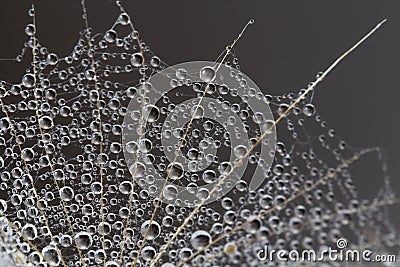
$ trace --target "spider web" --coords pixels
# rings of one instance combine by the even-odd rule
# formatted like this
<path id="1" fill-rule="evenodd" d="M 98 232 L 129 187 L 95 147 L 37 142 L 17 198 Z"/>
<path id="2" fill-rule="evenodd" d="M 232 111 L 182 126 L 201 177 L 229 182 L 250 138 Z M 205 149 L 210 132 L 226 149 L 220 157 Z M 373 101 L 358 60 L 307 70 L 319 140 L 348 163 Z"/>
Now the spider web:
<path id="1" fill-rule="evenodd" d="M 266 245 L 274 249 L 320 249 L 327 246 L 334 247 L 339 238 L 346 238 L 353 248 L 369 248 L 376 252 L 396 251 L 399 243 L 397 230 L 390 221 L 387 206 L 397 201 L 391 188 L 383 148 L 356 149 L 350 146 L 318 115 L 316 105 L 312 100 L 313 91 L 298 102 L 294 108 L 289 108 L 308 88 L 276 96 L 263 94 L 248 96 L 262 99 L 269 105 L 275 118 L 283 117 L 276 126 L 277 142 L 273 152 L 274 160 L 272 166 L 264 165 L 258 147 L 248 154 L 249 167 L 231 191 L 214 202 L 202 206 L 193 214 L 193 208 L 159 202 L 140 184 L 146 175 L 146 168 L 132 171 L 123 154 L 125 148 L 122 139 L 125 115 L 141 120 L 146 102 L 146 81 L 169 66 L 153 53 L 133 26 L 129 16 L 122 9 L 121 14 L 107 33 L 92 33 L 89 27 L 83 30 L 73 51 L 67 56 L 56 55 L 40 44 L 35 35 L 34 9 L 28 11 L 34 22 L 26 27 L 28 38 L 23 53 L 16 58 L 32 55 L 32 62 L 19 83 L 0 82 L 1 106 L 0 133 L 0 178 L 1 248 L 5 259 L 12 259 L 16 266 L 153 266 L 261 266 L 256 253 Z M 150 144 L 145 142 L 137 144 L 141 154 L 154 156 L 153 165 L 165 176 L 169 176 L 163 149 L 172 149 L 161 144 L 163 121 L 157 121 L 159 117 L 166 116 L 174 109 L 174 97 L 196 98 L 201 96 L 198 85 L 186 82 L 184 73 L 177 70 L 176 77 L 171 77 L 171 82 L 175 88 L 151 109 L 156 118 L 155 122 L 147 122 L 142 134 Z M 217 152 L 211 159 L 213 172 L 225 169 L 225 151 L 231 150 L 230 134 L 220 125 L 200 116 L 190 127 L 181 151 L 187 154 L 198 146 L 204 135 Z M 252 121 L 254 115 L 246 100 L 237 97 L 236 89 L 211 83 L 210 95 L 221 103 L 217 110 L 233 110 L 242 120 L 253 145 L 263 132 Z M 352 174 L 354 161 L 363 162 L 364 157 L 371 157 L 381 170 L 382 188 L 377 189 L 377 194 L 368 199 L 360 199 Z M 238 83 L 246 87 L 234 49 L 230 49 L 221 64 L 235 71 Z M 191 175 L 190 170 L 184 170 L 183 178 L 173 182 L 178 185 L 187 186 L 191 183 L 207 183 L 207 179 L 218 179 L 218 176 Z M 255 191 L 249 191 L 249 177 L 257 165 L 263 169 L 265 182 Z M 190 109 L 182 112 L 190 117 Z M 215 126 L 212 130 L 205 130 L 211 124 Z M 279 263 L 270 262 L 268 266 L 275 266 Z M 137 105 L 130 105 L 130 101 L 137 101 Z"/>

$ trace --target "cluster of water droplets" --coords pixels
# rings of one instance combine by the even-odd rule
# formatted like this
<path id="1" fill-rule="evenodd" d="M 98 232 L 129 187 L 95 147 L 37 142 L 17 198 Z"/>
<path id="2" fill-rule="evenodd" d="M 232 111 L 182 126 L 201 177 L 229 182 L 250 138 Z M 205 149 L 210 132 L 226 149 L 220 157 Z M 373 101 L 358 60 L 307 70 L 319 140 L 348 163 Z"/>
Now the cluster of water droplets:
<path id="1" fill-rule="evenodd" d="M 190 80 L 191 70 L 179 68 L 164 77 L 169 80 L 170 90 L 160 93 L 159 102 L 149 102 L 149 94 L 156 90 L 149 80 L 169 67 L 154 54 L 136 31 L 131 31 L 129 15 L 122 12 L 113 26 L 104 34 L 83 30 L 71 54 L 63 57 L 49 51 L 35 37 L 35 24 L 28 25 L 25 31 L 29 38 L 22 56 L 33 54 L 32 64 L 17 84 L 0 81 L 1 108 L 0 117 L 0 233 L 2 257 L 20 266 L 148 266 L 152 264 L 163 267 L 182 266 L 261 266 L 256 253 L 267 244 L 272 248 L 317 249 L 334 245 L 338 238 L 345 236 L 354 247 L 370 246 L 379 251 L 398 245 L 398 237 L 394 226 L 390 223 L 384 207 L 394 199 L 381 150 L 375 148 L 376 164 L 382 165 L 382 187 L 377 195 L 369 200 L 359 199 L 349 167 L 352 157 L 362 157 L 360 150 L 352 148 L 336 134 L 318 114 L 309 97 L 302 99 L 293 109 L 289 108 L 305 89 L 278 96 L 273 96 L 250 90 L 246 76 L 240 71 L 239 61 L 230 48 L 222 64 L 236 84 L 234 88 L 217 81 L 229 77 L 220 77 L 216 66 L 196 70 L 200 80 Z M 261 146 L 252 147 L 273 122 L 250 107 L 252 99 L 260 101 L 269 107 L 274 118 L 283 117 L 276 126 L 277 138 L 270 147 L 271 136 L 262 141 L 272 162 L 266 164 L 266 158 L 261 157 Z M 229 188 L 229 192 L 218 195 L 216 201 L 203 205 L 191 216 L 196 205 L 185 205 L 177 189 L 179 185 L 197 197 L 197 205 L 208 198 L 216 182 L 230 175 L 220 186 Z M 245 172 L 231 171 L 243 156 L 247 161 Z M 261 186 L 250 191 L 250 184 L 255 172 L 263 182 Z M 171 183 L 165 187 L 154 187 L 157 174 Z M 140 138 L 136 140 L 124 140 L 125 131 L 135 131 Z M 206 96 L 212 100 L 198 108 L 199 99 Z M 214 185 L 207 191 L 196 188 L 209 184 Z M 162 250 L 178 230 L 177 235 L 161 255 Z M 244 98 L 237 92 L 247 90 Z M 165 144 L 162 140 L 175 140 L 171 143 Z M 180 123 L 179 118 L 185 118 L 186 123 Z M 163 200 L 157 204 L 160 192 Z M 215 117 L 206 114 L 211 110 Z M 132 155 L 128 160 L 124 153 Z"/>

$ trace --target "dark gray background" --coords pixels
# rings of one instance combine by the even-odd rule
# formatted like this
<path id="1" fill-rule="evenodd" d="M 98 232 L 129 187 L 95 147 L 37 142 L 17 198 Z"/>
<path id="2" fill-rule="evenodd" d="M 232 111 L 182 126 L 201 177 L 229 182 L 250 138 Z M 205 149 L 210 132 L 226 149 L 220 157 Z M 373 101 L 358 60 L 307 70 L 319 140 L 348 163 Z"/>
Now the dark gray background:
<path id="1" fill-rule="evenodd" d="M 264 1 L 203 0 L 199 1 L 122 1 L 131 16 L 135 26 L 155 53 L 169 65 L 192 60 L 214 60 L 237 35 L 250 18 L 255 19 L 255 24 L 250 27 L 235 48 L 242 70 L 254 80 L 264 92 L 275 95 L 296 91 L 311 82 L 317 73 L 323 70 L 336 58 L 384 18 L 389 20 L 378 32 L 342 63 L 318 88 L 314 100 L 320 114 L 337 133 L 355 147 L 381 146 L 387 149 L 389 173 L 393 178 L 393 189 L 400 193 L 400 130 L 398 105 L 400 93 L 400 2 L 395 0 L 319 1 Z M 43 45 L 62 56 L 70 52 L 78 39 L 78 32 L 84 28 L 80 0 L 58 0 L 54 1 L 35 1 L 37 20 L 37 35 Z M 1 58 L 10 58 L 18 54 L 27 38 L 24 33 L 25 25 L 30 22 L 27 12 L 32 2 L 27 1 L 2 1 L 0 5 Z M 96 32 L 103 32 L 111 26 L 119 14 L 119 10 L 111 0 L 87 0 L 89 22 Z M 376 160 L 370 162 L 361 162 L 357 171 L 356 183 L 369 194 L 383 183 L 382 176 L 374 169 L 380 166 Z M 0 79 L 19 82 L 29 61 L 21 63 L 2 61 L 0 65 Z M 398 206 L 392 209 L 395 217 L 398 210 Z"/>

